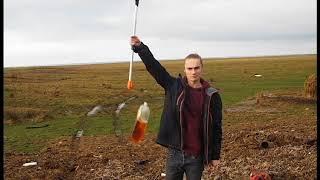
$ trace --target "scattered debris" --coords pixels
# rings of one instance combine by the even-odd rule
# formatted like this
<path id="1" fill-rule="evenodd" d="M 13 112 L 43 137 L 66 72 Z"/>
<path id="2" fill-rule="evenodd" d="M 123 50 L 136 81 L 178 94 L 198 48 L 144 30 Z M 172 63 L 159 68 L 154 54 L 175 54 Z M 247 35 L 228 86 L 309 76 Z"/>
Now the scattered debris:
<path id="1" fill-rule="evenodd" d="M 139 160 L 135 162 L 135 163 L 139 165 L 143 165 L 149 162 L 149 160 Z"/>
<path id="2" fill-rule="evenodd" d="M 296 107 L 297 103 L 303 101 L 288 101 L 277 98 L 264 98 L 258 106 L 253 101 L 249 104 L 241 104 L 241 108 L 246 106 L 253 107 L 242 113 L 228 113 L 225 119 L 231 119 L 237 123 L 227 122 L 223 132 L 223 141 L 221 156 L 221 161 L 218 168 L 213 172 L 205 168 L 203 175 L 203 179 L 213 179 L 218 175 L 225 179 L 249 179 L 252 165 L 257 169 L 266 171 L 273 179 L 315 179 L 317 172 L 316 168 L 317 156 L 317 133 L 316 114 L 309 111 L 303 110 L 307 107 L 314 109 L 313 106 L 307 106 L 300 104 L 298 109 L 304 113 L 293 115 L 286 111 L 286 107 Z M 165 166 L 167 154 L 166 149 L 155 143 L 157 137 L 155 133 L 146 134 L 145 142 L 139 146 L 135 146 L 131 144 L 128 138 L 123 138 L 123 141 L 119 142 L 119 138 L 109 135 L 87 136 L 82 137 L 79 144 L 73 143 L 74 138 L 68 137 L 61 137 L 61 139 L 53 140 L 40 153 L 34 154 L 23 154 L 11 152 L 5 153 L 5 179 L 138 179 L 150 179 L 157 180 L 164 179 L 166 175 Z M 257 113 L 253 108 L 269 108 L 273 107 L 280 110 L 287 115 L 266 113 L 266 114 Z M 37 170 L 40 165 L 34 166 L 32 171 L 28 168 L 22 168 L 22 163 L 33 161 L 37 161 L 37 159 L 41 159 L 41 171 Z M 256 148 L 264 141 L 274 143 L 274 147 L 269 149 Z M 137 160 L 145 160 L 148 159 L 148 164 Z M 77 151 L 69 151 L 76 147 L 72 145 L 76 145 Z M 77 128 L 74 134 L 79 130 L 85 128 Z M 69 142 L 72 146 L 66 146 Z M 60 145 L 61 140 L 64 146 Z M 95 169 L 91 173 L 90 169 Z M 292 128 L 296 131 L 291 132 Z M 101 159 L 98 155 L 102 155 Z M 294 104 L 291 102 L 298 102 Z M 140 163 L 144 165 L 137 165 Z"/>
<path id="3" fill-rule="evenodd" d="M 87 116 L 91 116 L 95 115 L 100 111 L 102 110 L 102 106 L 98 105 L 99 106 L 94 107 L 91 111 L 87 113 Z"/>
<path id="4" fill-rule="evenodd" d="M 41 128 L 48 127 L 50 125 L 48 124 L 44 124 L 46 125 L 34 126 L 27 126 L 26 129 L 37 128 Z"/>
<path id="5" fill-rule="evenodd" d="M 83 134 L 83 130 L 78 130 L 76 136 L 78 138 L 80 138 Z"/>
<path id="6" fill-rule="evenodd" d="M 271 177 L 267 172 L 263 171 L 259 171 L 255 170 L 251 172 L 250 175 L 250 180 L 271 180 Z"/>
<path id="7" fill-rule="evenodd" d="M 260 147 L 266 149 L 266 148 L 270 148 L 274 147 L 274 143 L 269 141 L 263 141 L 260 143 Z"/>
<path id="8" fill-rule="evenodd" d="M 93 157 L 98 158 L 102 158 L 102 155 L 93 155 Z"/>
<path id="9" fill-rule="evenodd" d="M 24 167 L 37 165 L 37 162 L 31 162 L 27 163 L 24 163 L 23 165 Z"/>
<path id="10" fill-rule="evenodd" d="M 310 146 L 312 146 L 316 144 L 317 143 L 317 139 L 308 139 L 307 141 L 306 139 L 306 144 Z"/>

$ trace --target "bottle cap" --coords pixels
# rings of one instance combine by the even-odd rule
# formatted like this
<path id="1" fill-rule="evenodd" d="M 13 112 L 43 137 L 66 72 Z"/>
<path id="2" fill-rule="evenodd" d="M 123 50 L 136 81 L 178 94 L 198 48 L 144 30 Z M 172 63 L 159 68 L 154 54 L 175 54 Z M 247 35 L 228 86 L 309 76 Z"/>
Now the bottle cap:
<path id="1" fill-rule="evenodd" d="M 144 106 L 147 106 L 148 105 L 147 102 L 144 102 Z"/>

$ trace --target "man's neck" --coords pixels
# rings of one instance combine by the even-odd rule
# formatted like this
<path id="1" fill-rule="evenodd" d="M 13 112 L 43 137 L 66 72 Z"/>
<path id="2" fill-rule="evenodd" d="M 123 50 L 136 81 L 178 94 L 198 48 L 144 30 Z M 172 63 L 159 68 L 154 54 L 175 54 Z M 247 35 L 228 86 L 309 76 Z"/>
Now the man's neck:
<path id="1" fill-rule="evenodd" d="M 195 82 L 191 81 L 188 81 L 188 85 L 193 88 L 201 88 L 202 86 L 201 81 L 200 83 L 200 79 L 199 81 L 193 81 Z"/>

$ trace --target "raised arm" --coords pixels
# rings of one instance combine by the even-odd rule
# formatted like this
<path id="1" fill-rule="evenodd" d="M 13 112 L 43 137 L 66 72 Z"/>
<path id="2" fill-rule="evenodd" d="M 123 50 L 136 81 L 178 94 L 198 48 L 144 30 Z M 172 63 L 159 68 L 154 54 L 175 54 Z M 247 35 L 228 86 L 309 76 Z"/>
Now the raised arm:
<path id="1" fill-rule="evenodd" d="M 165 89 L 167 89 L 172 82 L 173 82 L 175 78 L 171 76 L 161 64 L 156 60 L 151 52 L 147 46 L 141 42 L 137 36 L 132 36 L 131 38 L 131 42 L 132 50 L 139 55 L 141 59 L 145 65 L 148 72 L 152 75 L 159 85 L 160 85 Z"/>

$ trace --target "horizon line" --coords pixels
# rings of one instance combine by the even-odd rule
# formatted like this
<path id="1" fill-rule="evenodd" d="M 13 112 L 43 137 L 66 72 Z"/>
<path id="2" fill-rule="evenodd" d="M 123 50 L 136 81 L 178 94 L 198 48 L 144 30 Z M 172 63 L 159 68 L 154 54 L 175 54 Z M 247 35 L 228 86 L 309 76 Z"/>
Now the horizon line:
<path id="1" fill-rule="evenodd" d="M 84 65 L 104 64 L 127 63 L 131 61 L 129 60 L 113 60 L 115 61 L 107 62 L 96 62 L 78 63 L 61 64 L 57 64 L 39 65 L 35 65 L 17 66 L 3 66 L 3 68 L 19 68 L 38 67 L 48 67 L 65 66 Z M 313 55 L 317 55 L 317 53 L 309 53 L 307 54 L 290 54 L 272 55 L 266 55 L 248 56 L 234 56 L 216 57 L 204 57 L 201 59 L 221 59 L 242 58 L 249 58 L 268 57 L 272 57 L 291 56 L 300 56 Z M 179 60 L 183 60 L 183 58 L 179 59 L 156 59 L 159 61 L 170 61 Z"/>

